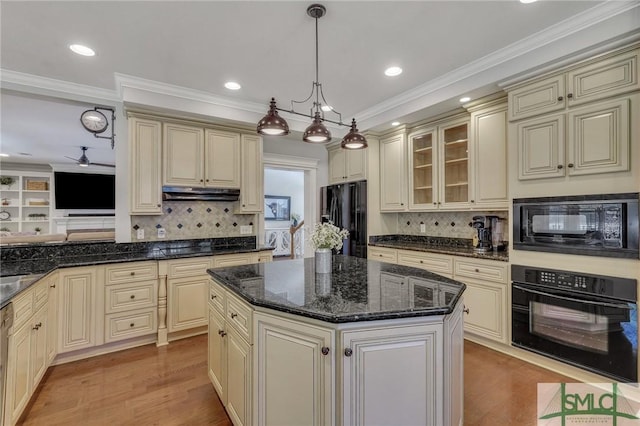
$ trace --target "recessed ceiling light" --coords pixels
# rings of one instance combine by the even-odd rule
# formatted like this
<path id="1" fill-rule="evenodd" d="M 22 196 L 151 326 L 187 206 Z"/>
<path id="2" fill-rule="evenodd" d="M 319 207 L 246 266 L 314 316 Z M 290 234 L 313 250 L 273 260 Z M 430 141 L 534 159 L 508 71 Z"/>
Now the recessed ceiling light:
<path id="1" fill-rule="evenodd" d="M 396 126 L 400 125 L 400 122 L 399 121 L 395 121 L 391 123 L 392 126 Z"/>
<path id="2" fill-rule="evenodd" d="M 84 56 L 95 56 L 95 51 L 92 49 L 86 46 L 78 44 L 72 44 L 68 47 L 75 53 Z"/>
<path id="3" fill-rule="evenodd" d="M 9 157 L 9 154 L 4 153 L 0 153 L 0 157 Z"/>
<path id="4" fill-rule="evenodd" d="M 18 152 L 19 155 L 24 156 L 32 156 L 32 154 L 31 153 L 23 152 Z"/>
<path id="5" fill-rule="evenodd" d="M 387 68 L 384 73 L 388 76 L 396 76 L 401 74 L 403 70 L 399 67 L 397 66 L 393 66 L 388 68 Z"/>
<path id="6" fill-rule="evenodd" d="M 469 97 L 463 97 L 458 100 L 462 103 L 470 101 L 472 99 Z"/>
<path id="7" fill-rule="evenodd" d="M 238 83 L 233 81 L 229 81 L 224 84 L 225 88 L 229 89 L 230 90 L 239 90 L 241 87 L 242 86 Z"/>
<path id="8" fill-rule="evenodd" d="M 333 108 L 331 106 L 327 105 L 323 105 L 321 108 L 323 111 L 328 112 L 333 110 Z"/>
<path id="9" fill-rule="evenodd" d="M 521 3 L 526 4 L 535 2 L 538 0 L 520 0 Z"/>

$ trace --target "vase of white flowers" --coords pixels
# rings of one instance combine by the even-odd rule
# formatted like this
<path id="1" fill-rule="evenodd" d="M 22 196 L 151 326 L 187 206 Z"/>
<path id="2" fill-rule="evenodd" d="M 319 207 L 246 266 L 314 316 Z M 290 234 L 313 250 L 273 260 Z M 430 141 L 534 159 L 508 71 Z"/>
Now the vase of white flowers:
<path id="1" fill-rule="evenodd" d="M 311 238 L 311 243 L 315 249 L 315 273 L 330 273 L 331 269 L 332 249 L 338 250 L 342 248 L 344 239 L 348 238 L 350 232 L 345 229 L 340 229 L 331 222 L 316 223 Z"/>

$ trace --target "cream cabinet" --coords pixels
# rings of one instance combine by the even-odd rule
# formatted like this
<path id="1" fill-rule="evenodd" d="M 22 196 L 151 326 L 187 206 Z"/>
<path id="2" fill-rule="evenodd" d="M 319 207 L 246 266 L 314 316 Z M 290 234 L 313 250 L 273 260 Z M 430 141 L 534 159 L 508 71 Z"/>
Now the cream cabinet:
<path id="1" fill-rule="evenodd" d="M 600 102 L 570 109 L 566 114 L 554 114 L 521 121 L 516 124 L 516 131 L 518 146 L 518 179 L 525 180 L 617 172 L 629 170 L 631 141 L 630 132 L 631 109 L 632 97 L 623 97 L 617 99 Z"/>
<path id="2" fill-rule="evenodd" d="M 241 185 L 239 205 L 237 213 L 262 213 L 264 201 L 263 164 L 263 142 L 260 136 L 242 134 L 241 139 Z"/>
<path id="3" fill-rule="evenodd" d="M 162 146 L 162 122 L 135 116 L 129 116 L 129 176 L 130 214 L 135 215 L 149 215 L 162 214 L 162 194 L 161 190 L 162 182 L 162 158 L 161 154 Z"/>
<path id="4" fill-rule="evenodd" d="M 395 249 L 380 247 L 368 246 L 368 258 L 374 260 L 390 263 L 397 263 L 398 256 L 397 255 L 397 250 Z"/>
<path id="5" fill-rule="evenodd" d="M 389 212 L 406 211 L 408 207 L 407 196 L 407 170 L 406 147 L 406 139 L 404 133 L 400 133 L 380 140 L 380 212 Z"/>
<path id="6" fill-rule="evenodd" d="M 509 120 L 513 121 L 534 116 L 562 110 L 566 108 L 626 93 L 640 89 L 640 82 L 638 66 L 638 61 L 640 49 L 626 50 L 577 64 L 560 73 L 527 82 L 509 91 Z"/>
<path id="7" fill-rule="evenodd" d="M 57 354 L 58 338 L 58 293 L 59 289 L 58 278 L 58 273 L 55 272 L 48 277 L 47 285 L 48 291 L 48 300 L 47 319 L 49 326 L 47 330 L 47 364 L 51 365 Z"/>
<path id="8" fill-rule="evenodd" d="M 256 330 L 256 377 L 254 385 L 257 389 L 257 397 L 254 410 L 254 425 L 314 425 L 321 426 L 333 424 L 333 413 L 335 408 L 333 403 L 335 362 L 334 331 L 330 329 L 257 312 L 254 317 L 254 326 Z"/>
<path id="9" fill-rule="evenodd" d="M 425 210 L 436 209 L 438 205 L 439 193 L 438 180 L 438 159 L 437 128 L 426 128 L 418 131 L 408 136 L 409 168 L 409 209 L 414 210 Z"/>
<path id="10" fill-rule="evenodd" d="M 454 260 L 454 279 L 463 282 L 468 286 L 465 292 L 465 304 L 468 309 L 468 314 L 465 319 L 465 332 L 503 343 L 508 343 L 508 264 L 503 262 L 479 259 L 463 258 L 456 258 Z"/>
<path id="11" fill-rule="evenodd" d="M 195 258 L 178 259 L 166 261 L 161 269 L 166 270 L 167 276 L 166 280 L 167 290 L 167 326 L 168 332 L 182 331 L 208 325 L 208 317 L 207 302 L 209 277 L 205 270 L 211 267 L 211 257 L 199 257 Z"/>
<path id="12" fill-rule="evenodd" d="M 174 123 L 165 123 L 163 133 L 163 185 L 207 187 L 240 188 L 240 133 L 210 129 Z"/>
<path id="13" fill-rule="evenodd" d="M 226 336 L 224 318 L 223 314 L 218 313 L 212 305 L 210 300 L 209 311 L 208 338 L 208 375 L 211 382 L 223 405 L 226 405 L 227 399 L 227 370 L 226 366 L 227 354 L 227 347 L 226 343 L 228 339 L 223 338 Z"/>
<path id="14" fill-rule="evenodd" d="M 103 340 L 102 329 L 98 327 L 98 319 L 103 319 L 103 309 L 98 298 L 98 290 L 102 283 L 98 281 L 102 279 L 97 267 L 90 266 L 65 269 L 59 270 L 59 287 L 58 300 L 59 313 L 58 354 L 89 348 L 102 344 Z"/>
<path id="15" fill-rule="evenodd" d="M 260 251 L 262 252 L 243 253 L 223 255 L 213 256 L 213 263 L 212 267 L 216 268 L 219 267 L 227 267 L 267 262 L 272 261 L 272 251 Z"/>
<path id="16" fill-rule="evenodd" d="M 470 201 L 469 193 L 471 176 L 470 171 L 469 144 L 469 122 L 467 117 L 437 126 L 441 151 L 439 157 L 441 168 L 439 172 L 440 184 L 438 207 L 447 209 L 458 208 L 468 208 Z"/>
<path id="17" fill-rule="evenodd" d="M 344 149 L 339 146 L 335 146 L 330 148 L 328 152 L 329 162 L 329 184 L 334 184 L 367 179 L 367 149 L 352 150 Z"/>
<path id="18" fill-rule="evenodd" d="M 437 274 L 444 276 L 451 279 L 453 275 L 453 256 L 434 253 L 424 252 L 409 250 L 397 250 L 397 264 L 424 269 Z"/>

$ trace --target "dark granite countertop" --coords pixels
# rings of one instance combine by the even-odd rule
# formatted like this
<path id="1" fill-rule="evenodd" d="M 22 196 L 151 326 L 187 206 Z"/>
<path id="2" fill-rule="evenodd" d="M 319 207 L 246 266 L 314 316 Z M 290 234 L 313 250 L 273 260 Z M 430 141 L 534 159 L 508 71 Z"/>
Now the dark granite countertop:
<path id="1" fill-rule="evenodd" d="M 279 261 L 262 264 L 209 269 L 208 273 L 218 282 L 232 292 L 253 305 L 334 323 L 354 322 L 448 314 L 452 311 L 466 287 L 461 283 L 421 269 L 344 256 L 333 256 L 332 274 L 315 274 L 315 258 Z"/>
<path id="2" fill-rule="evenodd" d="M 472 248 L 471 240 L 454 238 L 426 237 L 407 235 L 385 235 L 381 236 L 371 236 L 369 240 L 369 246 L 418 251 L 460 256 L 481 259 L 502 261 L 509 262 L 508 251 L 491 251 L 484 253 L 478 253 Z"/>
<path id="3" fill-rule="evenodd" d="M 47 274 L 59 268 L 152 260 L 160 260 L 254 252 L 274 250 L 270 246 L 256 246 L 254 238 L 246 238 L 167 241 L 152 243 L 78 243 L 52 246 L 38 245 L 7 247 L 0 249 L 2 260 L 0 267 L 0 307 L 4 307 L 11 299 Z M 10 277 L 23 277 L 19 285 L 14 285 Z M 35 276 L 35 281 L 25 278 Z"/>

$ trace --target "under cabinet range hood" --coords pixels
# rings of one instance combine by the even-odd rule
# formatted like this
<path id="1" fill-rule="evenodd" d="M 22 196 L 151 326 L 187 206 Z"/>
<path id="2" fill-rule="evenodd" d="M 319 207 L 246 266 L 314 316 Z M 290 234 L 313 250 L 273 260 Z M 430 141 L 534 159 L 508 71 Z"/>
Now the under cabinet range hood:
<path id="1" fill-rule="evenodd" d="M 162 195 L 163 200 L 174 201 L 191 201 L 195 200 L 202 201 L 238 201 L 240 194 L 240 189 L 218 188 L 181 187 L 175 186 L 162 186 L 163 197 Z"/>

